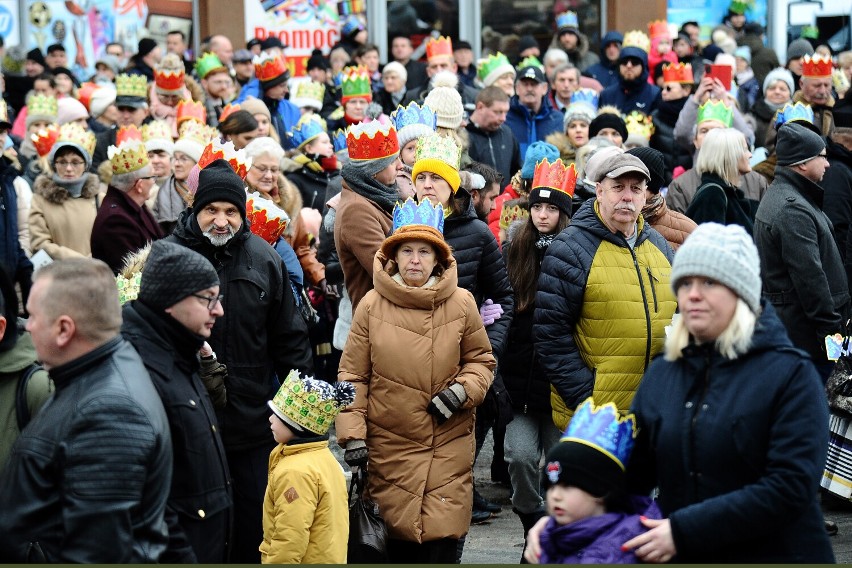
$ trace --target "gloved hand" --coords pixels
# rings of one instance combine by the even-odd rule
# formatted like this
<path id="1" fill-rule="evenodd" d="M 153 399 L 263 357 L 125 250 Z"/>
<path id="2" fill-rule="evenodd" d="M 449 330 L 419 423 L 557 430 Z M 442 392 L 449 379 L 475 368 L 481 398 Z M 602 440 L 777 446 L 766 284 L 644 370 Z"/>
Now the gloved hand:
<path id="1" fill-rule="evenodd" d="M 346 445 L 344 455 L 344 461 L 352 468 L 367 466 L 368 458 L 368 449 L 364 440 L 350 440 Z"/>
<path id="2" fill-rule="evenodd" d="M 460 181 L 460 186 L 467 190 L 482 190 L 486 184 L 485 178 L 478 173 L 463 170 L 459 171 Z"/>
<path id="3" fill-rule="evenodd" d="M 443 390 L 433 397 L 427 409 L 429 413 L 435 416 L 439 425 L 443 424 L 452 417 L 453 414 L 459 410 L 467 399 L 467 395 L 462 384 L 456 383 Z"/>
<path id="4" fill-rule="evenodd" d="M 213 404 L 214 408 L 221 409 L 225 407 L 227 403 L 227 395 L 224 381 L 228 374 L 227 366 L 217 361 L 216 355 L 212 350 L 206 341 L 203 346 L 199 351 L 200 359 L 200 364 L 199 375 L 210 397 Z"/>
<path id="5" fill-rule="evenodd" d="M 494 304 L 491 299 L 487 299 L 482 305 L 480 309 L 480 313 L 485 326 L 489 326 L 502 316 L 503 312 L 503 307 L 499 304 Z"/>

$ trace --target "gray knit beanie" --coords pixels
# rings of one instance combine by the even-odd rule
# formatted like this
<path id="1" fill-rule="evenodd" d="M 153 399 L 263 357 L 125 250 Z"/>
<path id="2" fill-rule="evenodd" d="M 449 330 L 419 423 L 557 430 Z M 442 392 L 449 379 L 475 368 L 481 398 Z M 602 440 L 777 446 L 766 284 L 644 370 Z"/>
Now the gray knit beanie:
<path id="1" fill-rule="evenodd" d="M 673 290 L 677 293 L 678 282 L 686 276 L 703 276 L 724 284 L 746 303 L 755 314 L 759 313 L 761 292 L 760 263 L 757 249 L 751 237 L 744 228 L 738 225 L 723 225 L 715 223 L 704 223 L 699 225 L 687 238 L 675 255 L 670 280 Z"/>
<path id="2" fill-rule="evenodd" d="M 786 56 L 787 62 L 804 57 L 804 55 L 814 55 L 814 49 L 808 40 L 801 38 L 795 40 L 788 45 Z"/>
<path id="3" fill-rule="evenodd" d="M 163 311 L 192 294 L 200 292 L 220 283 L 216 270 L 208 260 L 200 254 L 183 246 L 174 243 L 158 240 L 153 243 L 142 272 L 138 300 L 157 311 Z"/>
<path id="4" fill-rule="evenodd" d="M 776 148 L 777 166 L 791 166 L 803 163 L 816 157 L 826 148 L 824 139 L 814 131 L 815 127 L 811 125 L 806 126 L 800 121 L 789 121 L 780 127 L 777 134 Z"/>
<path id="5" fill-rule="evenodd" d="M 786 83 L 789 89 L 791 98 L 796 91 L 793 77 L 789 70 L 779 67 L 769 72 L 763 82 L 763 93 L 767 92 L 770 86 L 780 80 Z"/>

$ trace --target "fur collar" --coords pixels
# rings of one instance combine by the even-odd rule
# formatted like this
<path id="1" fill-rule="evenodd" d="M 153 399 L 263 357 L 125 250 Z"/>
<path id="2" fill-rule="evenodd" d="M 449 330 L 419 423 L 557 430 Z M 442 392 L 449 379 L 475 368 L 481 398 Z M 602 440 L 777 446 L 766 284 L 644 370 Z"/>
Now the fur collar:
<path id="1" fill-rule="evenodd" d="M 42 196 L 49 202 L 56 204 L 60 204 L 69 199 L 70 195 L 67 190 L 54 182 L 49 174 L 43 173 L 36 178 L 33 189 L 35 194 Z M 99 192 L 99 180 L 97 176 L 91 173 L 86 173 L 86 181 L 83 187 L 80 198 L 88 199 L 96 196 Z"/>

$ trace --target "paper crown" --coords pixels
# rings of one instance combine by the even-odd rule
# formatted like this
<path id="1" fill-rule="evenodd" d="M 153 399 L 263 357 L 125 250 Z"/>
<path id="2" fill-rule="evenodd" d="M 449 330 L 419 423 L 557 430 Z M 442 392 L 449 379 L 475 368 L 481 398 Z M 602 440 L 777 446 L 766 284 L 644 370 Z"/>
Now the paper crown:
<path id="1" fill-rule="evenodd" d="M 818 54 L 812 55 L 814 56 L 806 55 L 802 58 L 802 77 L 813 78 L 823 78 L 831 76 L 833 67 L 831 59 Z"/>
<path id="2" fill-rule="evenodd" d="M 204 107 L 204 104 L 199 101 L 187 100 L 182 100 L 177 104 L 176 111 L 176 123 L 179 127 L 184 121 L 191 120 L 197 121 L 202 124 L 206 124 L 206 111 Z"/>
<path id="3" fill-rule="evenodd" d="M 595 90 L 588 88 L 580 88 L 573 92 L 570 98 L 570 104 L 579 103 L 584 103 L 590 106 L 596 112 L 599 105 L 599 95 Z"/>
<path id="4" fill-rule="evenodd" d="M 636 47 L 648 53 L 650 50 L 650 39 L 645 33 L 639 30 L 633 30 L 628 32 L 624 35 L 624 39 L 622 43 L 622 49 L 626 47 Z"/>
<path id="5" fill-rule="evenodd" d="M 536 67 L 544 71 L 545 68 L 542 62 L 534 55 L 530 55 L 519 62 L 518 67 L 519 70 L 522 70 L 528 67 Z"/>
<path id="6" fill-rule="evenodd" d="M 145 145 L 141 140 L 134 139 L 130 139 L 125 141 L 118 146 L 109 146 L 107 155 L 112 165 L 113 174 L 124 174 L 136 171 L 146 166 L 149 162 Z"/>
<path id="7" fill-rule="evenodd" d="M 782 108 L 777 110 L 774 122 L 776 130 L 782 125 L 788 122 L 795 121 L 802 121 L 814 123 L 814 113 L 810 105 L 800 102 L 794 104 L 790 103 L 785 104 Z"/>
<path id="8" fill-rule="evenodd" d="M 220 159 L 225 160 L 239 177 L 244 180 L 248 171 L 251 167 L 252 159 L 246 155 L 245 149 L 236 150 L 233 142 L 229 141 L 223 143 L 218 139 L 214 139 L 206 145 L 198 161 L 198 165 L 199 169 L 203 169 L 213 162 Z"/>
<path id="9" fill-rule="evenodd" d="M 732 0 L 729 5 L 728 10 L 733 14 L 743 15 L 751 8 L 753 4 L 753 0 Z"/>
<path id="10" fill-rule="evenodd" d="M 345 68 L 341 80 L 341 104 L 345 104 L 348 101 L 354 98 L 363 98 L 368 101 L 372 101 L 372 94 L 368 68 L 359 65 L 359 66 Z"/>
<path id="11" fill-rule="evenodd" d="M 801 28 L 800 33 L 801 38 L 811 39 L 818 40 L 820 32 L 818 26 L 812 25 L 806 25 Z"/>
<path id="12" fill-rule="evenodd" d="M 507 57 L 501 51 L 495 54 L 491 54 L 485 59 L 480 60 L 477 67 L 477 76 L 482 83 L 487 86 L 491 85 L 500 77 L 508 73 L 515 75 L 516 73 L 515 69 L 511 64 Z"/>
<path id="13" fill-rule="evenodd" d="M 663 67 L 663 79 L 664 83 L 673 82 L 688 84 L 694 84 L 694 79 L 692 65 L 689 63 L 684 64 L 679 62 L 674 64 L 665 64 Z"/>
<path id="14" fill-rule="evenodd" d="M 637 432 L 635 417 L 632 413 L 622 417 L 614 403 L 608 403 L 601 406 L 596 406 L 592 398 L 588 398 L 577 408 L 566 430 L 559 442 L 576 442 L 595 448 L 612 459 L 624 471 L 634 445 Z"/>
<path id="15" fill-rule="evenodd" d="M 848 90 L 850 87 L 850 81 L 846 76 L 844 71 L 840 68 L 835 68 L 832 73 L 832 83 L 836 91 L 840 92 Z"/>
<path id="16" fill-rule="evenodd" d="M 397 202 L 394 207 L 393 214 L 393 232 L 395 233 L 399 228 L 416 225 L 427 226 L 437 230 L 439 233 L 443 234 L 444 220 L 444 211 L 442 205 L 438 204 L 433 206 L 430 200 L 424 199 L 418 204 L 410 197 L 403 203 Z"/>
<path id="17" fill-rule="evenodd" d="M 345 37 L 351 35 L 353 32 L 358 31 L 365 29 L 363 22 L 354 14 L 350 14 L 345 20 L 341 28 L 341 35 Z"/>
<path id="18" fill-rule="evenodd" d="M 567 29 L 579 29 L 579 25 L 578 18 L 576 13 L 571 11 L 567 11 L 556 16 L 556 24 L 557 28 L 561 31 Z"/>
<path id="19" fill-rule="evenodd" d="M 27 106 L 27 111 L 29 116 L 33 116 L 38 115 L 56 117 L 58 114 L 58 103 L 56 98 L 52 96 L 40 94 L 34 94 L 29 99 Z"/>
<path id="20" fill-rule="evenodd" d="M 144 141 L 142 133 L 135 125 L 132 124 L 127 126 L 123 126 L 118 129 L 116 134 L 115 145 L 120 146 L 125 142 L 131 140 Z"/>
<path id="21" fill-rule="evenodd" d="M 441 36 L 440 37 L 433 39 L 426 44 L 426 51 L 427 61 L 431 61 L 436 58 L 445 57 L 453 58 L 453 48 L 451 39 L 449 37 Z"/>
<path id="22" fill-rule="evenodd" d="M 703 122 L 709 120 L 716 120 L 721 122 L 726 127 L 731 127 L 733 120 L 733 113 L 731 108 L 727 106 L 721 101 L 708 101 L 701 105 L 698 110 L 696 124 L 700 125 Z"/>
<path id="23" fill-rule="evenodd" d="M 390 118 L 393 122 L 396 128 L 397 132 L 408 126 L 417 125 L 425 125 L 433 131 L 436 129 L 437 116 L 434 111 L 426 105 L 421 106 L 416 102 L 411 102 L 406 107 L 398 106 L 396 110 L 391 113 Z"/>
<path id="24" fill-rule="evenodd" d="M 629 135 L 637 135 L 647 140 L 649 140 L 656 130 L 651 117 L 640 111 L 634 110 L 624 117 L 625 124 Z"/>
<path id="25" fill-rule="evenodd" d="M 261 52 L 261 54 L 254 57 L 252 61 L 255 69 L 255 76 L 262 82 L 267 82 L 277 78 L 289 72 L 289 70 L 283 57 L 279 54 L 273 54 L 269 52 Z"/>
<path id="26" fill-rule="evenodd" d="M 325 93 L 325 85 L 314 81 L 300 81 L 296 86 L 289 100 L 298 107 L 311 107 L 318 111 L 322 109 Z"/>
<path id="27" fill-rule="evenodd" d="M 655 20 L 648 23 L 648 34 L 650 38 L 666 37 L 670 37 L 670 34 L 667 22 L 662 20 Z"/>
<path id="28" fill-rule="evenodd" d="M 59 126 L 55 124 L 51 124 L 46 128 L 39 129 L 37 132 L 31 135 L 31 139 L 38 155 L 43 158 L 48 155 L 59 136 Z"/>
<path id="29" fill-rule="evenodd" d="M 77 99 L 83 104 L 87 111 L 91 111 L 90 106 L 92 95 L 101 87 L 97 84 L 92 82 L 84 82 L 77 91 Z"/>
<path id="30" fill-rule="evenodd" d="M 521 205 L 506 205 L 504 202 L 500 217 L 499 225 L 501 229 L 508 230 L 512 223 L 520 219 L 525 219 L 529 217 L 529 210 Z"/>
<path id="31" fill-rule="evenodd" d="M 55 143 L 56 144 L 65 142 L 77 145 L 84 149 L 90 157 L 93 155 L 96 143 L 96 138 L 94 133 L 83 129 L 78 123 L 66 123 L 59 128 L 59 135 Z"/>
<path id="32" fill-rule="evenodd" d="M 173 140 L 170 127 L 168 123 L 162 120 L 156 120 L 146 124 L 141 127 L 141 134 L 143 142 L 147 142 L 151 140 L 167 140 L 170 142 Z"/>
<path id="33" fill-rule="evenodd" d="M 355 397 L 355 389 L 352 383 L 343 381 L 333 384 L 308 377 L 303 378 L 293 369 L 282 382 L 281 386 L 269 406 L 276 415 L 287 423 L 316 434 L 325 434 L 330 428 L 339 412 L 352 403 Z"/>
<path id="34" fill-rule="evenodd" d="M 415 163 L 422 160 L 437 160 L 446 164 L 458 170 L 460 166 L 461 150 L 454 138 L 442 136 L 436 134 L 422 137 L 418 139 L 415 150 Z"/>
<path id="35" fill-rule="evenodd" d="M 257 192 L 247 195 L 246 210 L 246 217 L 249 222 L 252 233 L 260 237 L 273 246 L 286 230 L 290 222 L 289 215 L 272 201 L 262 196 Z"/>
<path id="36" fill-rule="evenodd" d="M 347 149 L 347 133 L 342 129 L 337 129 L 333 134 L 334 135 L 331 137 L 335 153 Z"/>
<path id="37" fill-rule="evenodd" d="M 312 140 L 326 131 L 325 126 L 320 118 L 311 114 L 304 114 L 289 134 L 296 147 L 300 148 Z"/>
<path id="38" fill-rule="evenodd" d="M 396 129 L 392 124 L 384 124 L 376 119 L 375 121 L 353 125 L 347 130 L 346 143 L 350 160 L 370 160 L 386 158 L 399 153 L 399 148 Z"/>
<path id="39" fill-rule="evenodd" d="M 179 125 L 178 129 L 179 135 L 179 140 L 190 140 L 199 143 L 203 146 L 210 142 L 213 136 L 211 136 L 211 129 L 206 125 L 194 120 L 188 120 Z"/>
<path id="40" fill-rule="evenodd" d="M 223 109 L 219 117 L 219 122 L 220 124 L 226 120 L 229 116 L 242 109 L 239 104 L 227 104 Z"/>
<path id="41" fill-rule="evenodd" d="M 0 125 L 4 125 L 5 128 L 11 128 L 11 124 L 9 120 L 7 103 L 0 97 Z"/>
<path id="42" fill-rule="evenodd" d="M 531 190 L 539 188 L 555 190 L 566 193 L 570 196 L 574 195 L 577 178 L 577 173 L 573 162 L 567 168 L 560 158 L 551 163 L 544 157 L 540 162 L 536 164 L 531 187 Z"/>
<path id="43" fill-rule="evenodd" d="M 194 68 L 199 79 L 205 79 L 212 71 L 221 70 L 227 71 L 227 68 L 215 54 L 210 52 L 206 52 L 196 62 Z"/>
<path id="44" fill-rule="evenodd" d="M 124 305 L 126 303 L 137 299 L 141 285 L 141 271 L 135 271 L 130 277 L 126 277 L 121 273 L 116 276 L 116 283 L 118 291 L 120 305 Z"/>
<path id="45" fill-rule="evenodd" d="M 119 74 L 116 78 L 116 97 L 131 97 L 145 99 L 147 98 L 148 85 L 146 77 L 142 75 Z"/>
<path id="46" fill-rule="evenodd" d="M 154 69 L 155 84 L 156 88 L 159 92 L 173 94 L 181 94 L 185 86 L 184 80 L 185 76 L 184 70 L 167 69 L 161 70 Z"/>

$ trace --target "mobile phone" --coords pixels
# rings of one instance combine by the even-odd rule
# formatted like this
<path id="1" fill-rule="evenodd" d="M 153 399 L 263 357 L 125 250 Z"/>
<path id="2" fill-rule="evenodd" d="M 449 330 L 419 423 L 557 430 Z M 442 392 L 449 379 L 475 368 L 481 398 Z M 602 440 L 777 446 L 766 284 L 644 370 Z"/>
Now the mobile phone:
<path id="1" fill-rule="evenodd" d="M 731 91 L 732 83 L 733 68 L 728 65 L 710 64 L 705 64 L 705 76 L 714 78 L 720 80 L 726 90 L 727 91 Z"/>

